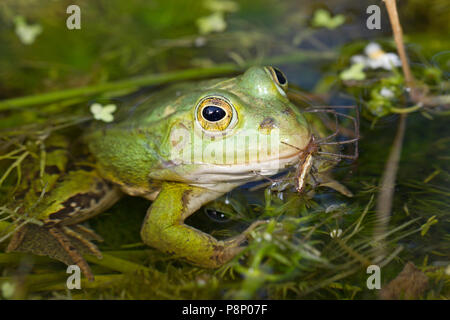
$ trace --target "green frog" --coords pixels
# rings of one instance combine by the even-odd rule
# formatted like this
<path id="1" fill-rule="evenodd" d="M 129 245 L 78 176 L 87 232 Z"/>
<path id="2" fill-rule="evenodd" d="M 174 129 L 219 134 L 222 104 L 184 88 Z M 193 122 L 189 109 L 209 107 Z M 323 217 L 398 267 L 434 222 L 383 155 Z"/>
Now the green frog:
<path id="1" fill-rule="evenodd" d="M 220 267 L 240 252 L 251 231 L 266 221 L 255 221 L 242 233 L 229 239 L 221 240 L 185 224 L 184 220 L 202 207 L 241 185 L 272 176 L 292 166 L 299 166 L 314 138 L 314 130 L 302 112 L 289 101 L 287 94 L 288 79 L 278 68 L 269 67 L 252 67 L 239 76 L 227 79 L 216 79 L 175 85 L 150 96 L 135 104 L 117 109 L 112 122 L 93 121 L 81 138 L 82 144 L 87 146 L 88 153 L 83 155 L 83 161 L 70 165 L 71 159 L 75 156 L 67 151 L 68 141 L 57 135 L 47 138 L 45 173 L 39 187 L 35 176 L 22 177 L 32 185 L 18 197 L 25 203 L 20 211 L 29 213 L 41 224 L 29 223 L 17 229 L 8 246 L 8 251 L 24 251 L 49 256 L 69 264 L 77 264 L 89 279 L 93 279 L 92 271 L 82 255 L 88 253 L 101 258 L 101 253 L 92 241 L 102 239 L 94 232 L 79 223 L 108 209 L 124 195 L 139 196 L 152 201 L 142 225 L 141 238 L 145 244 L 181 258 L 195 265 L 210 268 Z"/>

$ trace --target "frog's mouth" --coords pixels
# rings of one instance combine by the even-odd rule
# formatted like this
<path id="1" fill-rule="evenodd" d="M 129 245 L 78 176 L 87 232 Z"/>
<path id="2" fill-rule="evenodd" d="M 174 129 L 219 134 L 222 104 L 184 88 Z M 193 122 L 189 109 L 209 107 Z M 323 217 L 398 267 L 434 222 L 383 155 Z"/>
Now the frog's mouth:
<path id="1" fill-rule="evenodd" d="M 197 164 L 198 168 L 195 172 L 184 177 L 194 185 L 203 186 L 214 185 L 222 183 L 230 183 L 239 185 L 258 180 L 275 175 L 276 174 L 291 166 L 296 165 L 300 160 L 302 152 L 303 151 L 297 150 L 296 151 L 283 154 L 276 158 L 247 163 L 223 165 L 209 164 Z"/>

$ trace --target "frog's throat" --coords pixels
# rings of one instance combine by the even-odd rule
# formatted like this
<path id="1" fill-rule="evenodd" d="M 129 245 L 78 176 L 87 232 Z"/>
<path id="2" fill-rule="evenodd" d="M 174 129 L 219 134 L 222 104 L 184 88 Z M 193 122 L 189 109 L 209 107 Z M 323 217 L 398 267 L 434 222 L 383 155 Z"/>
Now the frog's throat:
<path id="1" fill-rule="evenodd" d="M 183 177 L 189 181 L 191 185 L 206 186 L 223 183 L 243 184 L 245 183 L 262 179 L 266 176 L 268 177 L 276 174 L 286 168 L 294 165 L 299 162 L 302 151 L 295 151 L 297 152 L 287 154 L 276 159 L 240 164 L 225 165 L 203 164 L 205 165 L 199 164 L 197 170 Z"/>

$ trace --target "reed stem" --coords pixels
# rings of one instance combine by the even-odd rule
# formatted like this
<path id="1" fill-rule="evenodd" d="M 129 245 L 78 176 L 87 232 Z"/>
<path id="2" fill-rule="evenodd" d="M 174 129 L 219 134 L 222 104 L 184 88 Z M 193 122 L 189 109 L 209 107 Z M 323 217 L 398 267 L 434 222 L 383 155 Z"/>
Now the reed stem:
<path id="1" fill-rule="evenodd" d="M 158 74 L 151 74 L 128 79 L 82 87 L 69 89 L 58 91 L 9 99 L 0 101 L 0 111 L 16 109 L 35 105 L 48 104 L 67 99 L 71 99 L 79 97 L 87 97 L 106 92 L 137 88 L 144 86 L 167 84 L 171 82 L 202 78 L 213 76 L 223 75 L 241 71 L 253 65 L 265 65 L 295 63 L 312 60 L 329 59 L 335 58 L 336 54 L 330 51 L 321 52 L 304 50 L 300 50 L 290 54 L 277 56 L 261 60 L 255 60 L 249 61 L 242 65 L 231 63 L 218 64 L 209 68 L 195 68 Z"/>

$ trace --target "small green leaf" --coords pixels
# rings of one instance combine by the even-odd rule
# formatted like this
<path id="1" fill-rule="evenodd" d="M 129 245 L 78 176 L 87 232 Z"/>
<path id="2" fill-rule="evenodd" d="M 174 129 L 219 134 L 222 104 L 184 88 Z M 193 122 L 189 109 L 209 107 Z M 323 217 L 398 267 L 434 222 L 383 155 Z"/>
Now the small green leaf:
<path id="1" fill-rule="evenodd" d="M 198 18 L 196 22 L 199 30 L 200 34 L 208 34 L 214 32 L 221 32 L 225 30 L 227 26 L 224 16 L 222 12 L 216 12 L 206 17 L 204 17 Z"/>
<path id="2" fill-rule="evenodd" d="M 113 104 L 109 104 L 104 106 L 98 103 L 93 103 L 90 107 L 91 112 L 96 120 L 100 120 L 106 122 L 112 122 L 114 119 L 113 113 L 114 113 L 117 107 Z"/>
<path id="3" fill-rule="evenodd" d="M 429 229 L 432 225 L 437 223 L 438 221 L 435 217 L 437 216 L 433 216 L 428 219 L 428 220 L 425 224 L 421 226 L 421 234 L 423 237 L 427 233 Z"/>
<path id="4" fill-rule="evenodd" d="M 19 38 L 22 43 L 26 45 L 29 45 L 33 43 L 38 35 L 42 33 L 42 26 L 38 25 L 39 24 L 31 25 L 27 24 L 27 23 L 24 17 L 20 16 L 16 16 L 14 19 L 15 29 L 16 34 Z"/>
<path id="5" fill-rule="evenodd" d="M 340 14 L 333 17 L 331 16 L 329 12 L 323 9 L 319 9 L 315 11 L 314 16 L 312 21 L 312 25 L 316 27 L 325 27 L 329 29 L 334 29 L 338 27 L 344 23 L 345 21 L 345 16 Z"/>
<path id="6" fill-rule="evenodd" d="M 363 63 L 357 63 L 352 65 L 347 69 L 341 72 L 339 76 L 342 80 L 346 81 L 351 80 L 363 80 L 367 77 L 363 70 L 365 66 L 364 65 Z"/>

